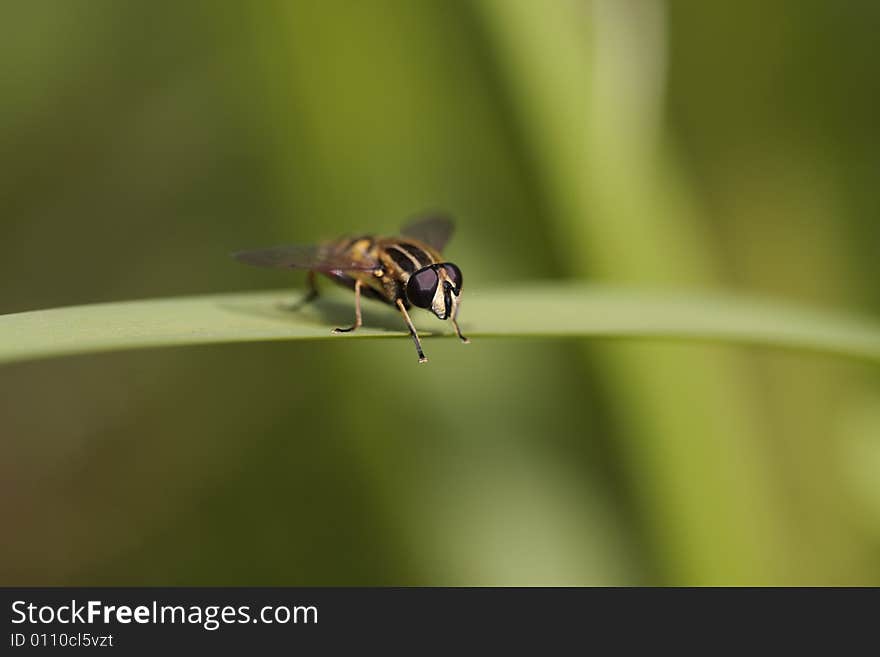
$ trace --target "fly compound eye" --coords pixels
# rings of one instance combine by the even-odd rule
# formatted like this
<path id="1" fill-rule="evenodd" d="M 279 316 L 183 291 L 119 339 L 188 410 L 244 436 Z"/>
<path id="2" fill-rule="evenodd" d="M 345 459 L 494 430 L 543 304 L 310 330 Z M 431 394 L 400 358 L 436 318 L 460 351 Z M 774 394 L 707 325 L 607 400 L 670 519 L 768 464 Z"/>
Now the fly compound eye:
<path id="1" fill-rule="evenodd" d="M 438 275 L 431 265 L 420 270 L 412 275 L 408 281 L 406 291 L 407 297 L 412 304 L 418 307 L 425 308 L 430 308 L 438 286 Z"/>
<path id="2" fill-rule="evenodd" d="M 462 287 L 462 275 L 460 269 L 455 264 L 449 263 L 445 263 L 443 266 L 446 274 L 450 282 L 453 286 L 455 294 L 458 295 Z"/>

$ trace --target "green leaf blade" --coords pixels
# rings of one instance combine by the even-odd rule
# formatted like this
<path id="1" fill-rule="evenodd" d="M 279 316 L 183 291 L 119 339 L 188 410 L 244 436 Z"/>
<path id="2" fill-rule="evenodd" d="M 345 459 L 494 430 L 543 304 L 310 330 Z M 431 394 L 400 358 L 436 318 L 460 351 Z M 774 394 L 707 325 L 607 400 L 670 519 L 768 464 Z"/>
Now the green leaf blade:
<path id="1" fill-rule="evenodd" d="M 734 343 L 823 352 L 880 363 L 880 324 L 863 319 L 800 307 L 775 301 L 733 296 L 618 289 L 579 284 L 547 282 L 468 293 L 462 305 L 461 321 L 464 332 L 474 338 L 507 337 L 530 338 L 555 337 L 664 339 Z M 406 337 L 405 326 L 392 309 L 365 303 L 365 326 L 353 335 L 331 335 L 331 328 L 351 324 L 353 313 L 352 303 L 326 298 L 296 312 L 283 308 L 292 296 L 284 291 L 259 292 L 142 300 L 68 307 L 0 316 L 0 364 L 66 355 L 155 347 L 276 340 L 360 339 Z M 416 322 L 427 335 L 452 334 L 450 326 L 420 312 Z"/>

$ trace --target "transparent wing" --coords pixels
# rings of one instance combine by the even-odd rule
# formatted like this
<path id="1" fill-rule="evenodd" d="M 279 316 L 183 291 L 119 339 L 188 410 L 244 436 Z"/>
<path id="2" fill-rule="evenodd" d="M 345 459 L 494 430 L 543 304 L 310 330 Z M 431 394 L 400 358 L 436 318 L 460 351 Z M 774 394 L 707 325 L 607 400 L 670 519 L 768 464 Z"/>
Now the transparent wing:
<path id="1" fill-rule="evenodd" d="M 421 241 L 441 252 L 453 234 L 454 224 L 450 217 L 440 214 L 434 214 L 414 218 L 401 228 L 401 234 Z"/>
<path id="2" fill-rule="evenodd" d="M 248 250 L 237 252 L 231 255 L 238 261 L 255 266 L 272 268 L 295 269 L 304 269 L 324 272 L 339 271 L 371 271 L 380 265 L 376 262 L 369 260 L 354 261 L 349 257 L 334 250 L 331 246 L 319 245 L 284 245 L 260 249 Z"/>

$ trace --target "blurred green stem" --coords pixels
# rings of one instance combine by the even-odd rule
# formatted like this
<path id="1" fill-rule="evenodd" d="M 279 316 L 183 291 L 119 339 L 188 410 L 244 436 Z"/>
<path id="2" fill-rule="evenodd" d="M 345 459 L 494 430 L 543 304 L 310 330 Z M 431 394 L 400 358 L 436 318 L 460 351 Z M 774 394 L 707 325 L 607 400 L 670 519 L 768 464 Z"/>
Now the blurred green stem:
<path id="1" fill-rule="evenodd" d="M 482 5 L 503 76 L 513 95 L 527 148 L 536 161 L 557 233 L 560 254 L 573 273 L 607 280 L 705 285 L 714 281 L 710 242 L 700 233 L 688 189 L 659 134 L 665 51 L 664 6 L 658 2 L 605 0 L 589 3 L 563 1 L 549 5 L 523 0 L 489 0 Z M 735 355 L 717 349 L 643 346 L 587 352 L 599 359 L 606 372 L 631 478 L 666 580 L 682 584 L 784 581 L 788 575 L 772 483 L 762 464 L 761 443 L 766 437 L 748 394 L 743 363 Z"/>

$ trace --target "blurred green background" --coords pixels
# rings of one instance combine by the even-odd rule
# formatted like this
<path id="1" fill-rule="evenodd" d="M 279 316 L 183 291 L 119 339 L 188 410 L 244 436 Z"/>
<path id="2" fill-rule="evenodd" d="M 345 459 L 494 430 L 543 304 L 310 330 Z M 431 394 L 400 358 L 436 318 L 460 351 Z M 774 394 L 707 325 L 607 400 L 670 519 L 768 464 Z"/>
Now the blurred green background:
<path id="1" fill-rule="evenodd" d="M 462 267 L 469 289 L 535 279 L 576 278 L 654 288 L 731 289 L 878 316 L 880 85 L 876 54 L 880 3 L 807 0 L 724 2 L 601 0 L 151 2 L 7 0 L 0 10 L 0 313 L 110 300 L 271 288 L 302 288 L 303 275 L 243 268 L 227 258 L 237 248 L 316 240 L 358 230 L 393 233 L 404 219 L 427 209 L 447 209 L 459 224 L 447 255 Z M 76 357 L 0 368 L 0 584 L 195 585 L 880 584 L 880 376 L 876 368 L 813 355 L 706 345 L 481 339 L 465 349 L 452 340 L 427 339 L 430 365 L 418 367 L 408 340 L 334 341 L 211 346 Z"/>

